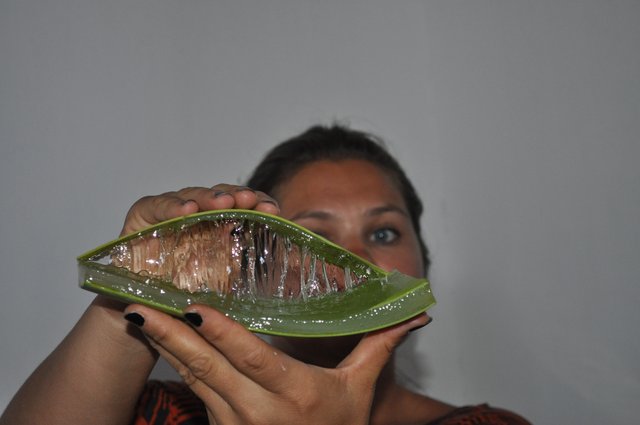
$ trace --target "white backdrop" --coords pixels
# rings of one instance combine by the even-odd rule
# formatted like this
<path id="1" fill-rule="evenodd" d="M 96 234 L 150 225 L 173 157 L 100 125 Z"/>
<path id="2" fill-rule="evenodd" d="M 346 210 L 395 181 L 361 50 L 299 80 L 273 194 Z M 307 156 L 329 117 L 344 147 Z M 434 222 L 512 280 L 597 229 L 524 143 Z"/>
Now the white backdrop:
<path id="1" fill-rule="evenodd" d="M 385 137 L 416 183 L 426 201 L 425 234 L 433 254 L 432 282 L 439 304 L 432 312 L 435 321 L 407 343 L 402 352 L 403 375 L 422 391 L 456 404 L 487 402 L 516 410 L 536 423 L 627 424 L 635 421 L 634 409 L 640 396 L 640 285 L 640 24 L 639 1 L 354 1 L 0 0 L 0 357 L 0 410 L 23 381 L 70 329 L 93 296 L 77 288 L 75 256 L 116 236 L 128 206 L 141 196 L 194 185 L 241 181 L 269 146 L 316 123 L 341 119 Z"/>

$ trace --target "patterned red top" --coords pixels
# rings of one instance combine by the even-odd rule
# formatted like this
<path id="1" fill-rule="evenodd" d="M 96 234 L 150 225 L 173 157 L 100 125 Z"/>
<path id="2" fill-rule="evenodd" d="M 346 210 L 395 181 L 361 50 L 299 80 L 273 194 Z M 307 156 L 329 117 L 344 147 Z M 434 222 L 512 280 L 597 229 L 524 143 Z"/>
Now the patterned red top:
<path id="1" fill-rule="evenodd" d="M 174 382 L 149 381 L 138 403 L 134 420 L 131 425 L 209 425 L 208 419 L 204 403 L 198 398 L 193 393 L 185 384 Z"/>
<path id="2" fill-rule="evenodd" d="M 510 411 L 491 407 L 485 403 L 481 405 L 462 407 L 455 410 L 441 418 L 426 425 L 517 425 L 530 425 L 530 423 L 518 415 Z"/>
<path id="3" fill-rule="evenodd" d="M 131 425 L 205 425 L 209 424 L 204 404 L 196 397 L 185 384 L 174 382 L 149 381 L 138 404 L 135 418 Z M 491 407 L 486 404 L 475 406 L 461 407 L 443 417 L 426 425 L 531 425 L 524 419 L 509 411 Z"/>

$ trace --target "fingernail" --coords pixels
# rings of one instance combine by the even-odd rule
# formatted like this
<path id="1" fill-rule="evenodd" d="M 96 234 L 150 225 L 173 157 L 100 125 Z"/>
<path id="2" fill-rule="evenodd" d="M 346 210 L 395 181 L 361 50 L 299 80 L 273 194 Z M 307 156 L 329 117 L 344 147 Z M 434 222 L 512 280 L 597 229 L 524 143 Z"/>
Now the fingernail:
<path id="1" fill-rule="evenodd" d="M 184 314 L 185 319 L 191 324 L 196 327 L 198 327 L 202 324 L 203 320 L 201 316 L 197 313 L 193 312 L 188 312 Z"/>
<path id="2" fill-rule="evenodd" d="M 145 322 L 144 317 L 138 313 L 133 312 L 125 315 L 124 318 L 135 325 L 139 327 L 143 326 Z"/>
<path id="3" fill-rule="evenodd" d="M 217 198 L 226 195 L 231 195 L 228 192 L 219 190 L 215 190 L 217 191 L 214 191 L 214 197 Z"/>
<path id="4" fill-rule="evenodd" d="M 246 191 L 248 191 L 254 193 L 256 192 L 252 189 L 246 186 L 240 186 L 234 189 L 235 192 Z"/>
<path id="5" fill-rule="evenodd" d="M 410 330 L 409 332 L 413 332 L 425 327 L 433 321 L 433 317 L 429 317 L 428 321 L 422 325 L 421 325 Z"/>

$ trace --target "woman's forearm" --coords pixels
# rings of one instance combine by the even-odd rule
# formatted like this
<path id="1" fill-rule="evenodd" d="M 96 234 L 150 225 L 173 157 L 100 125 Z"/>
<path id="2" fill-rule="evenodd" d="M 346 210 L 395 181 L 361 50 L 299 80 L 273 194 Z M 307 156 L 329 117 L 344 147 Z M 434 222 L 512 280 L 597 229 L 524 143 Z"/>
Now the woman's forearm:
<path id="1" fill-rule="evenodd" d="M 97 424 L 129 424 L 136 402 L 153 367 L 157 356 L 136 329 L 131 328 L 122 317 L 122 305 L 98 297 L 86 311 L 73 329 L 61 343 L 33 373 L 23 385 L 11 402 L 0 419 L 0 425 L 14 425 L 40 423 L 54 424 L 88 423 Z"/>

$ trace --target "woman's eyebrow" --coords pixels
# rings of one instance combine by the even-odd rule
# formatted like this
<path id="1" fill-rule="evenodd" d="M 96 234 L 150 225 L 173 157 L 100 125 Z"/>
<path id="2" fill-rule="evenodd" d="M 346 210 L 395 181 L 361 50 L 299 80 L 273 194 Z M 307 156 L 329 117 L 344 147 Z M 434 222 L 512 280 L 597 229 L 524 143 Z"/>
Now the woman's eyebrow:
<path id="1" fill-rule="evenodd" d="M 405 217 L 408 217 L 408 213 L 404 209 L 394 205 L 384 205 L 379 207 L 373 208 L 367 211 L 366 216 L 376 216 L 381 215 L 387 213 L 396 213 L 400 214 Z"/>
<path id="2" fill-rule="evenodd" d="M 316 210 L 311 210 L 307 211 L 302 211 L 288 219 L 291 221 L 299 220 L 300 219 L 311 218 L 323 220 L 330 220 L 333 216 L 329 212 Z"/>

